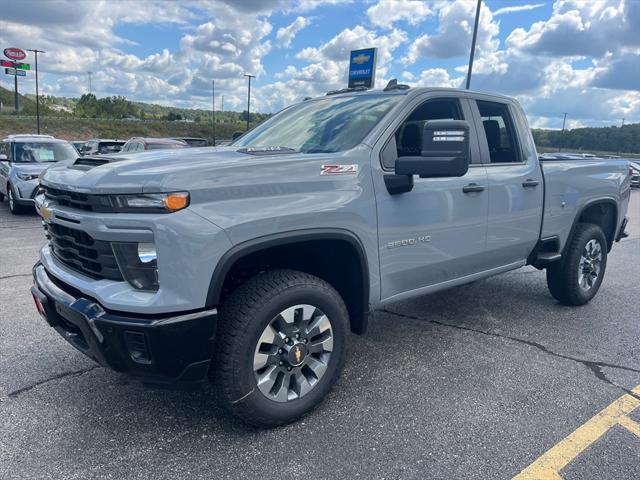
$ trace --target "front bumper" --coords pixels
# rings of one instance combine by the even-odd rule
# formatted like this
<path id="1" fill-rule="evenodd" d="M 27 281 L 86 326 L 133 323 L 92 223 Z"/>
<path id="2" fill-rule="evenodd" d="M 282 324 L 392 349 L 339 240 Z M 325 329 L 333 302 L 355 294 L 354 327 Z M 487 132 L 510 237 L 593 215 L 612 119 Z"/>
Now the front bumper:
<path id="1" fill-rule="evenodd" d="M 74 347 L 107 368 L 137 376 L 149 381 L 190 383 L 206 380 L 213 352 L 213 343 L 217 322 L 217 309 L 166 316 L 155 315 L 127 314 L 107 311 L 98 303 L 49 275 L 41 263 L 37 263 L 33 269 L 34 284 L 31 290 L 38 309 L 49 325 Z"/>
<path id="2" fill-rule="evenodd" d="M 34 206 L 34 199 L 38 191 L 39 187 L 38 179 L 25 181 L 20 179 L 14 181 L 14 193 L 16 194 L 14 199 L 16 203 L 25 206 Z"/>

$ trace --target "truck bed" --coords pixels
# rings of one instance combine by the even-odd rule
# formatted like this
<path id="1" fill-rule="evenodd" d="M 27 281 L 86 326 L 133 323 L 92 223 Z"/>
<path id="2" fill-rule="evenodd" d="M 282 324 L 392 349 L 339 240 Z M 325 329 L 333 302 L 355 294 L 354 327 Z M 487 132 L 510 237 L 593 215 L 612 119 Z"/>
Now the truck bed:
<path id="1" fill-rule="evenodd" d="M 615 231 L 619 230 L 624 217 L 619 212 L 626 212 L 630 196 L 630 184 L 628 178 L 628 164 L 626 160 L 597 159 L 551 160 L 540 159 L 545 181 L 544 212 L 541 239 L 558 236 L 561 250 L 566 243 L 575 219 L 595 200 L 611 199 L 613 208 L 620 204 Z"/>

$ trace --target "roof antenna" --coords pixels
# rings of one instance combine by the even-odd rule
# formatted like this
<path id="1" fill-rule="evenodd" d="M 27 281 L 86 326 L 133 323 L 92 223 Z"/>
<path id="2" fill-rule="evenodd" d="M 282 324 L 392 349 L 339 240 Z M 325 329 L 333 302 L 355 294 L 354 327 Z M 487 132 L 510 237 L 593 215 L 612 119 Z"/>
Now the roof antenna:
<path id="1" fill-rule="evenodd" d="M 398 85 L 398 82 L 396 78 L 394 78 L 389 81 L 384 90 L 391 89 L 392 89 Z"/>

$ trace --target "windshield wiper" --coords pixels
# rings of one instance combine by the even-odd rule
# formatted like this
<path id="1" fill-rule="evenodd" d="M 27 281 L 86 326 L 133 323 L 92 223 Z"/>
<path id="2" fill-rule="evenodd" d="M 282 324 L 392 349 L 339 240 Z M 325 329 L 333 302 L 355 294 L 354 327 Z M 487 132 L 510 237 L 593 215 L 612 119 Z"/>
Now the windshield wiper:
<path id="1" fill-rule="evenodd" d="M 238 148 L 237 152 L 249 154 L 254 155 L 275 155 L 286 154 L 299 153 L 299 151 L 295 149 L 289 147 L 279 146 L 266 146 L 264 147 L 248 147 Z"/>

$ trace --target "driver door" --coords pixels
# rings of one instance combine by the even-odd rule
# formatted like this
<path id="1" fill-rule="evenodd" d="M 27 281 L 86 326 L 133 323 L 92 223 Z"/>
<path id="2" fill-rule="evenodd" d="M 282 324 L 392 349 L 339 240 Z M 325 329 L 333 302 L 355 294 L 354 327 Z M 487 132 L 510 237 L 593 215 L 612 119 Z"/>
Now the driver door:
<path id="1" fill-rule="evenodd" d="M 382 300 L 399 299 L 436 288 L 487 269 L 484 258 L 488 215 L 488 182 L 486 169 L 481 162 L 476 130 L 467 100 L 452 96 L 417 100 L 393 126 L 393 131 L 380 151 L 380 161 L 376 158 L 373 165 L 378 217 L 378 233 Z M 393 172 L 395 160 L 402 155 L 414 155 L 420 151 L 422 140 L 421 134 L 425 121 L 438 119 L 467 120 L 470 124 L 470 168 L 463 177 L 421 178 L 415 175 L 413 191 L 391 195 L 386 188 L 383 176 Z"/>

